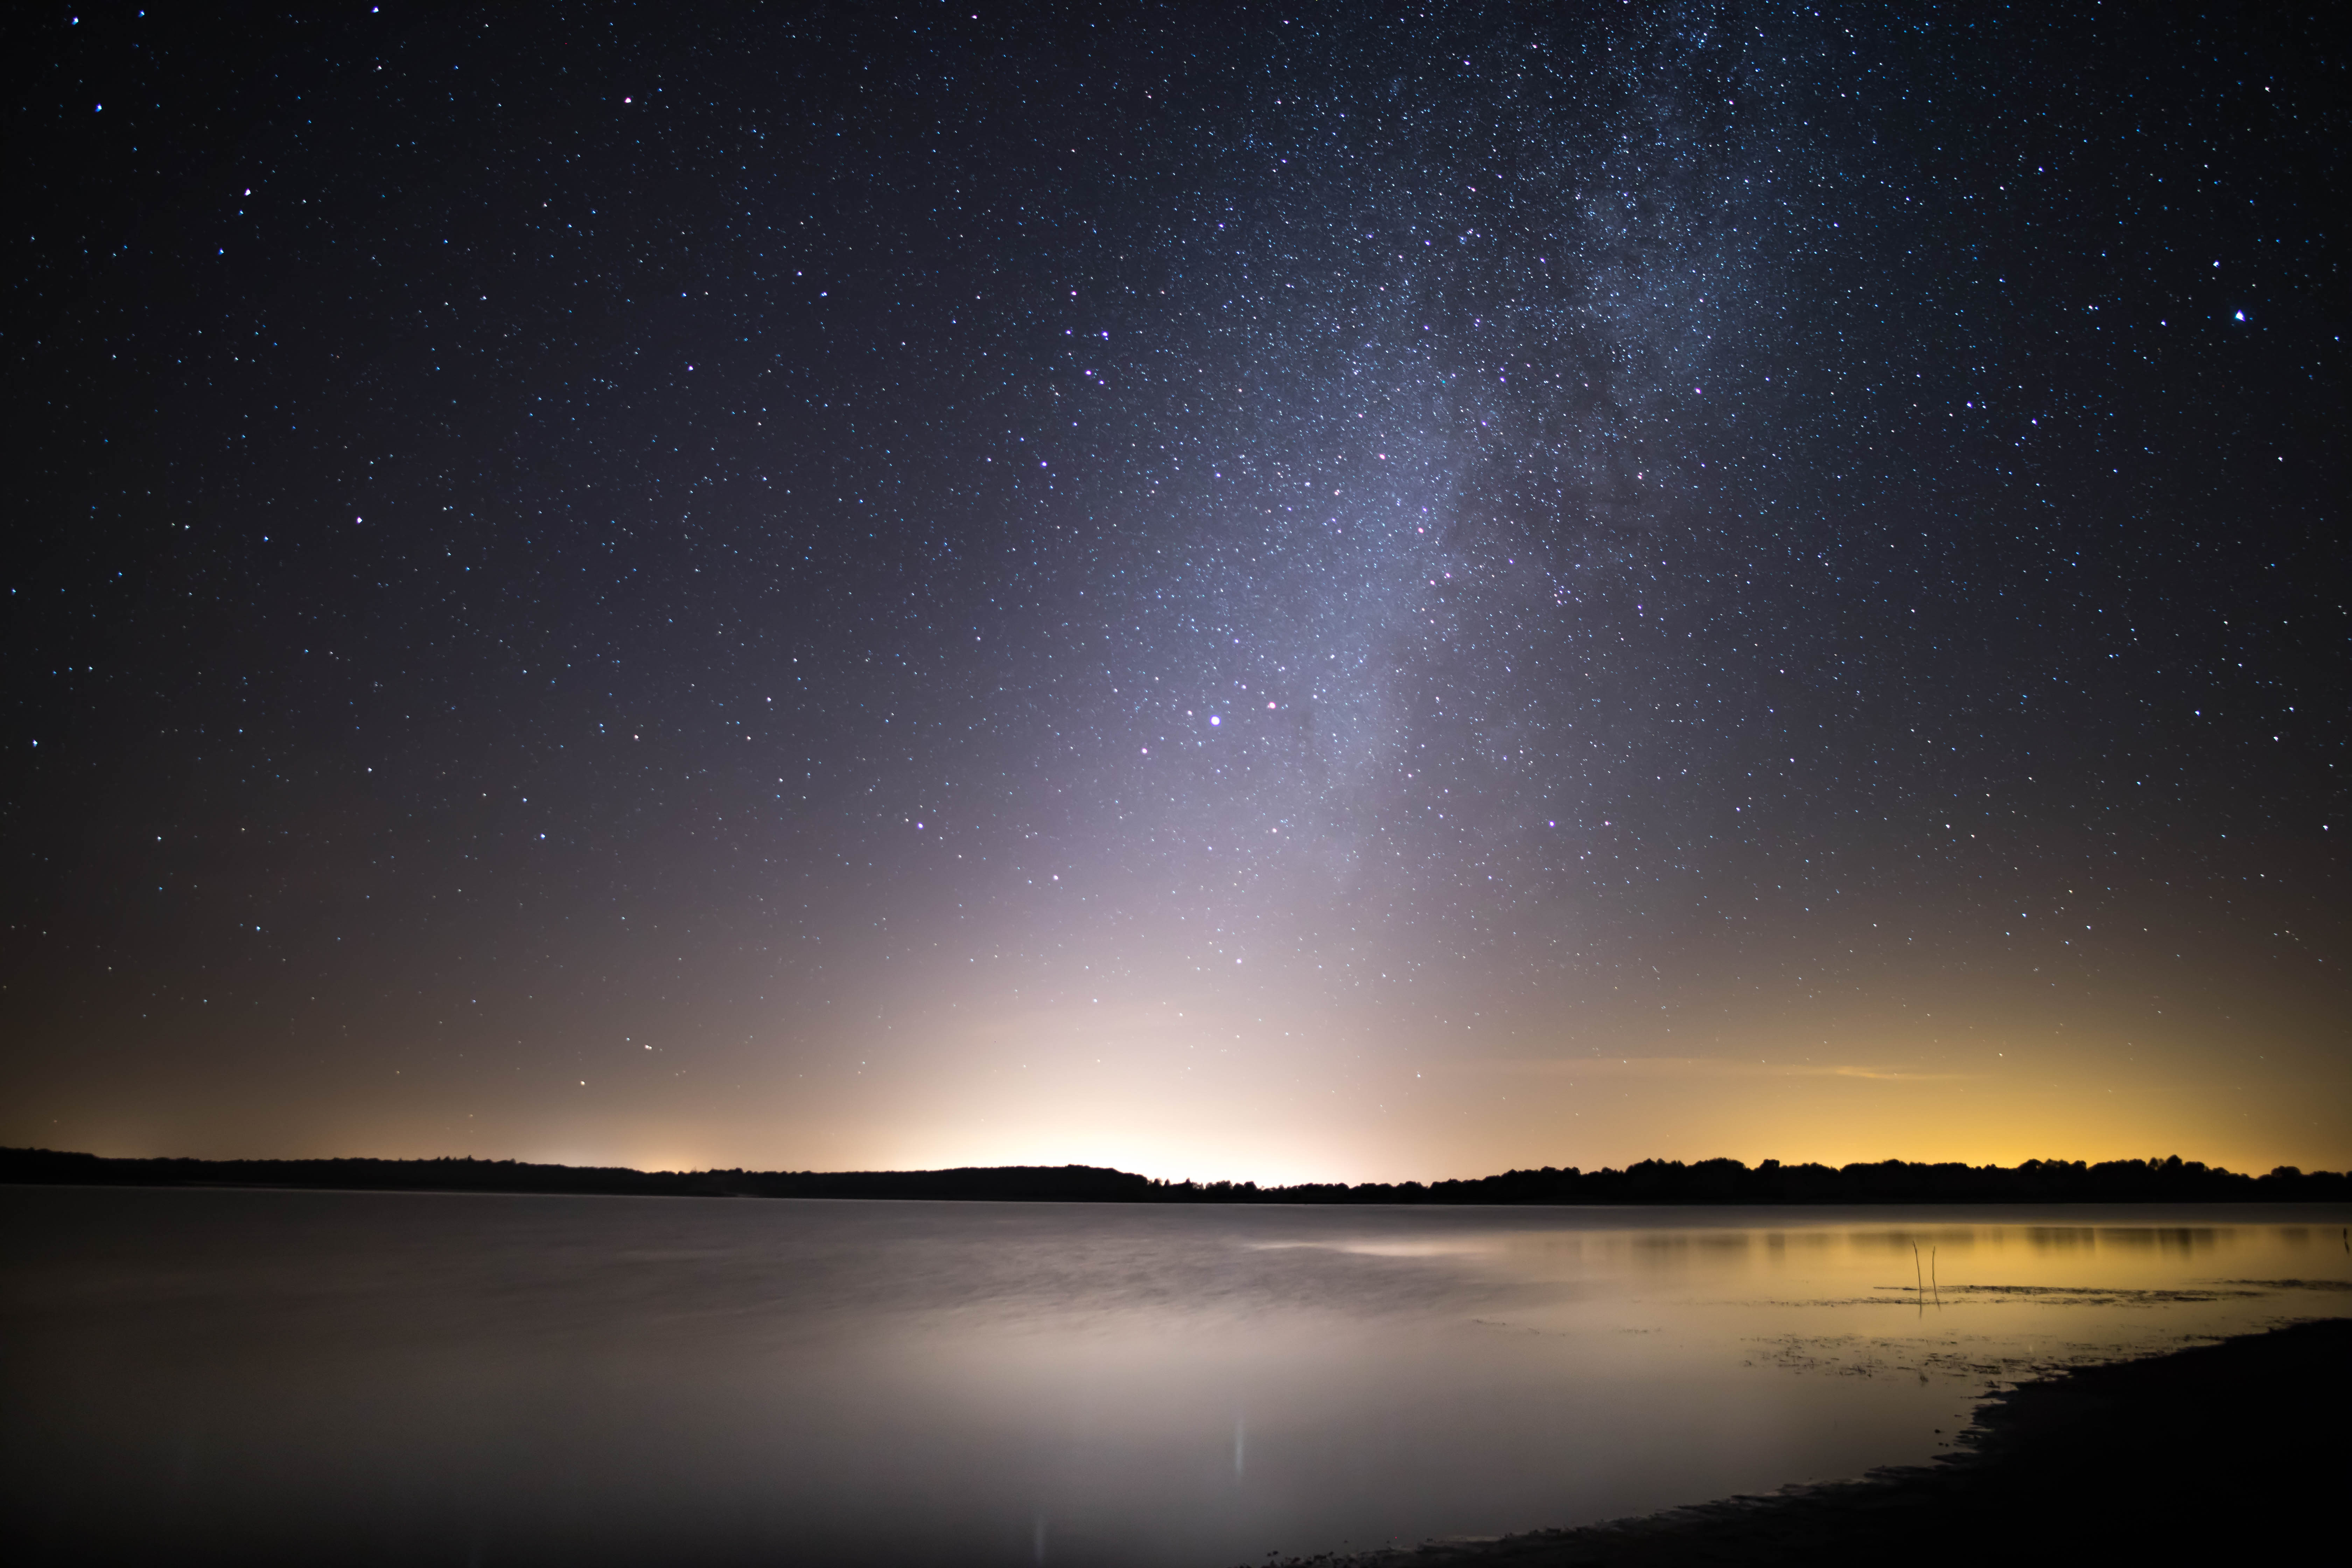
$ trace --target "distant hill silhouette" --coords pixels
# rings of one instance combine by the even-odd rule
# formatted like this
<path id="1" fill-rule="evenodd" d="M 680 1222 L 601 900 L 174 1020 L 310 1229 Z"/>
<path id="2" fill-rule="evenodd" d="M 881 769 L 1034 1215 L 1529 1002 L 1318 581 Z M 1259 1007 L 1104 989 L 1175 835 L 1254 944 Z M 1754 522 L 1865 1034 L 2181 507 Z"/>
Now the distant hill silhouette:
<path id="1" fill-rule="evenodd" d="M 2029 1161 L 2016 1167 L 1888 1161 L 1844 1165 L 1644 1161 L 1622 1169 L 1546 1168 L 1427 1184 L 1318 1184 L 1261 1187 L 1255 1184 L 1168 1182 L 1105 1168 L 1076 1165 L 966 1168 L 935 1171 L 814 1173 L 725 1171 L 665 1173 L 459 1158 L 265 1160 L 121 1159 L 39 1149 L 0 1149 L 0 1183 L 83 1185 L 248 1186 L 312 1189 L 688 1196 L 1119 1203 L 1505 1205 L 1785 1205 L 2352 1201 L 2352 1175 L 2283 1167 L 2255 1177 L 2178 1158 L 2104 1162 Z"/>

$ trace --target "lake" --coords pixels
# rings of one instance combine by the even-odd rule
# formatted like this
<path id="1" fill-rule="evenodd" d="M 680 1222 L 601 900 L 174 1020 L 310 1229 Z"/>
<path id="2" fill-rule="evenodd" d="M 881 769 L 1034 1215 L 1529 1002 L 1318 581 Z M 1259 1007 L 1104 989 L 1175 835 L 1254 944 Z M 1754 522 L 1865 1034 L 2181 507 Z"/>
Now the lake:
<path id="1" fill-rule="evenodd" d="M 2347 1310 L 2345 1208 L 1806 1209 L 1130 1206 L 0 1187 L 0 1500 L 22 1561 L 1133 1564 L 1220 1568 L 1264 1558 L 1570 1524 L 1927 1459 L 1951 1442 L 1983 1394 L 2036 1371 Z"/>

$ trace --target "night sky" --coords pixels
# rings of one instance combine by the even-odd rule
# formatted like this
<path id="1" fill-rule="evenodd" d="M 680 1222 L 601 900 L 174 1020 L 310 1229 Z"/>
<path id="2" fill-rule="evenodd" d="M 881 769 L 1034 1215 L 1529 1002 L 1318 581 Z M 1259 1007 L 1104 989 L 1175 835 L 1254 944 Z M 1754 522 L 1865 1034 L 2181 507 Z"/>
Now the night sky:
<path id="1" fill-rule="evenodd" d="M 2189 1156 L 2249 1169 L 2352 1163 L 2343 258 L 2352 92 L 2318 8 L 1707 5 L 982 7 L 952 5 L 44 10 L 9 23 L 8 574 L 0 1142 L 120 1153 L 441 1155 L 794 1170 L 1076 1161 L 1199 1179 L 1404 1179 L 1639 1160 Z"/>

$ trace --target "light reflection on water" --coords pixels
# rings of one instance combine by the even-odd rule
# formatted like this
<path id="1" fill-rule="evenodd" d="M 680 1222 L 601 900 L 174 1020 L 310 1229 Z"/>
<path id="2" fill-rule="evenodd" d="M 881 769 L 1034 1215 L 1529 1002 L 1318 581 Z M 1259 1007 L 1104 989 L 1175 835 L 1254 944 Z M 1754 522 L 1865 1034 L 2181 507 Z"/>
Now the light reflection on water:
<path id="1" fill-rule="evenodd" d="M 2036 1369 L 2346 1310 L 2352 1262 L 2336 1210 L 1347 1209 L 817 1203 L 0 1188 L 8 1247 L 0 1290 L 0 1509 L 48 1557 L 498 1563 L 683 1562 L 1224 1564 L 1300 1552 L 1576 1522 L 1927 1458 L 1951 1439 L 1981 1393 Z"/>

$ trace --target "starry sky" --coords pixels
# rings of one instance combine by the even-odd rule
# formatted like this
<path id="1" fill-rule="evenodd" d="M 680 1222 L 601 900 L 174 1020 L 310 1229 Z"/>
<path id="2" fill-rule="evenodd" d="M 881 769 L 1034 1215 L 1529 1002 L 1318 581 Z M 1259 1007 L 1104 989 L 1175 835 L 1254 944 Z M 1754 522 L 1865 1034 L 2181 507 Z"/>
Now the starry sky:
<path id="1" fill-rule="evenodd" d="M 11 22 L 7 679 L 0 1142 L 121 1153 L 436 1155 L 799 1170 L 1077 1161 L 1198 1179 L 1404 1179 L 1659 1158 L 2002 1160 L 2179 1153 L 2244 1168 L 2352 1163 L 2346 790 L 2344 63 L 2311 8 L 1727 5 L 994 7 L 957 5 L 61 9 Z"/>

